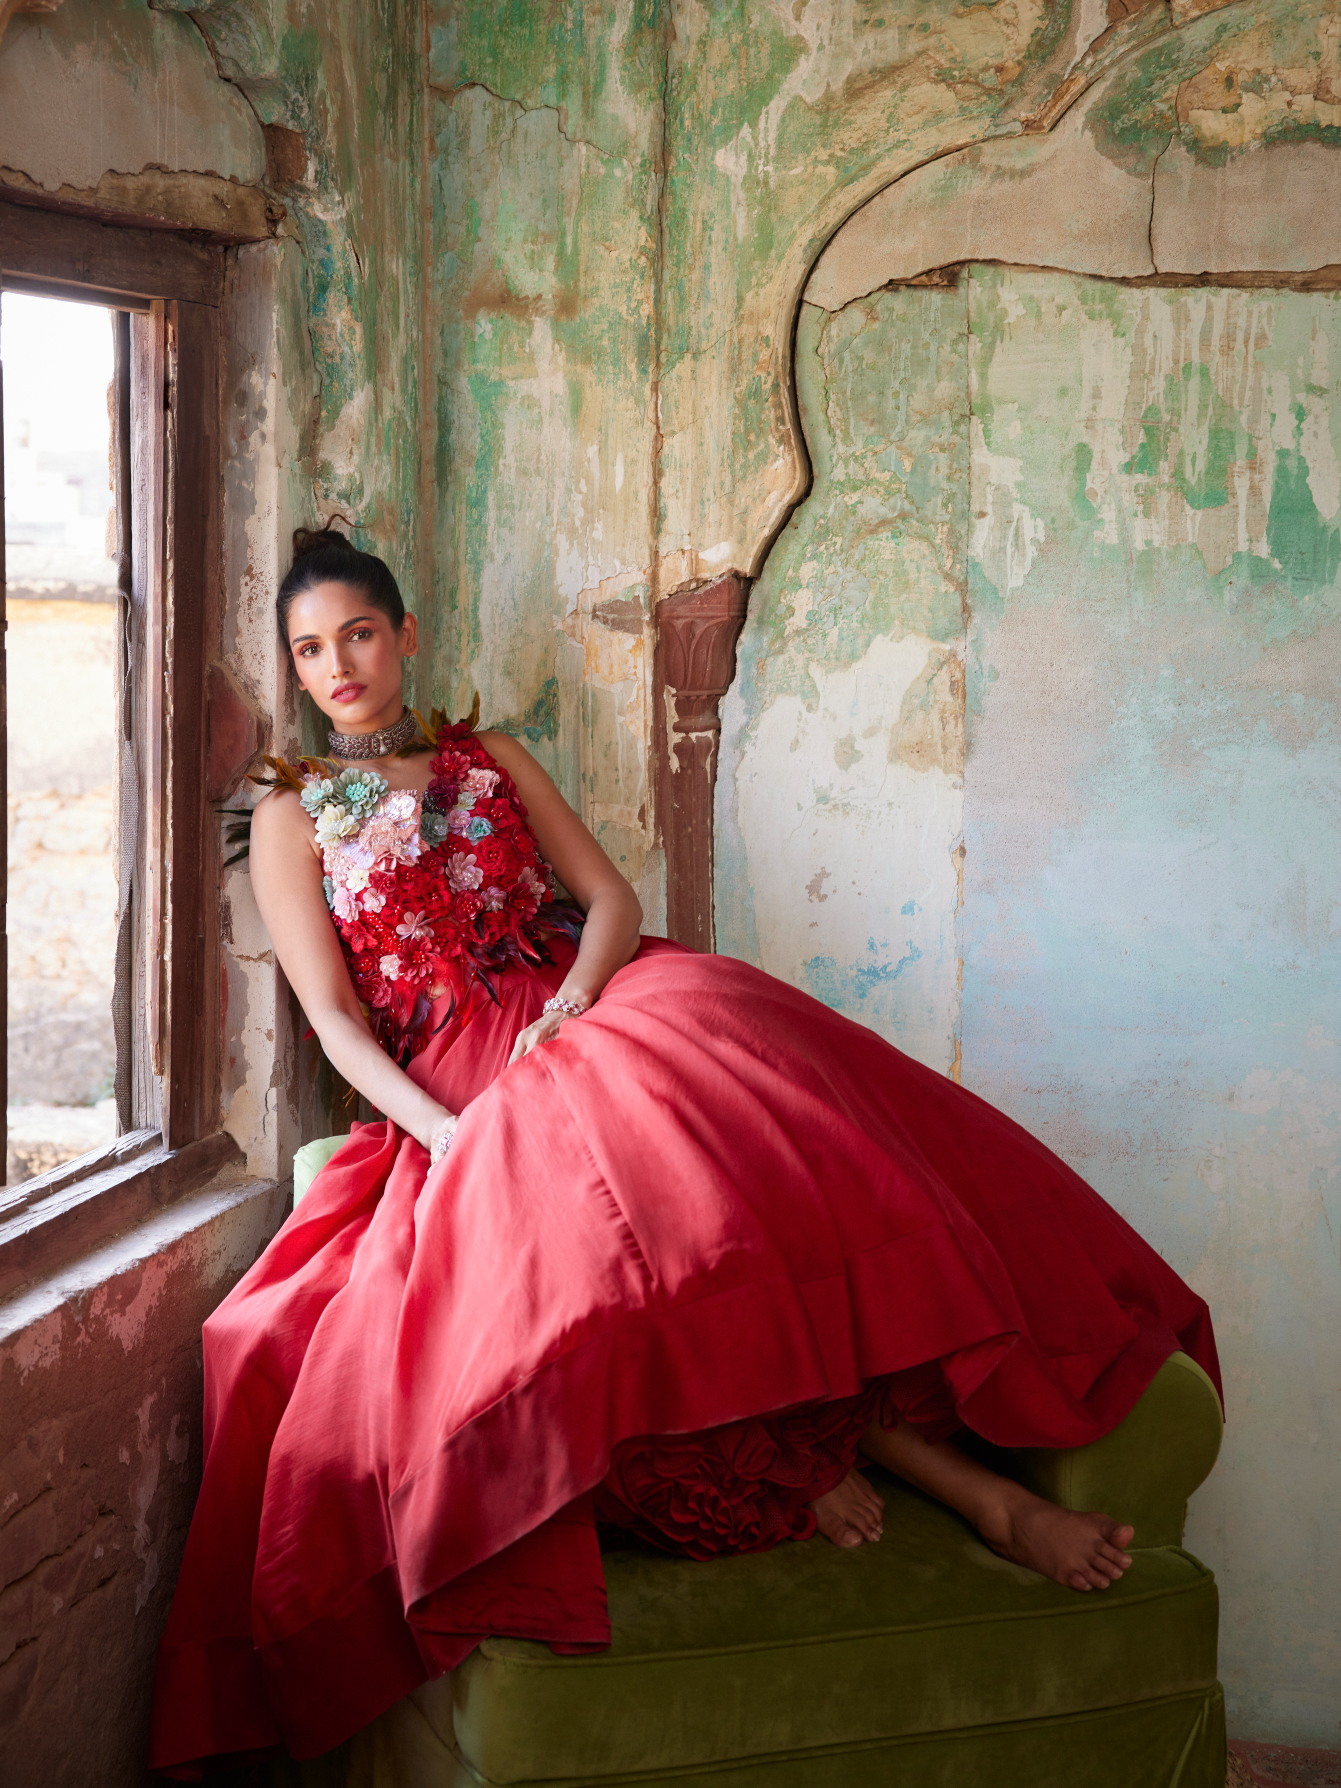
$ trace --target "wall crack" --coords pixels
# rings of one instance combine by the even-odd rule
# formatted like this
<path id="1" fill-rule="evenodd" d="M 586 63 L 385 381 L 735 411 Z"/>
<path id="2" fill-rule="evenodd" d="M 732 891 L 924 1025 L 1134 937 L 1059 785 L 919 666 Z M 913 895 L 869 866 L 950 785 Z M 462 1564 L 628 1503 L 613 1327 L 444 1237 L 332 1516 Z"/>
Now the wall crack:
<path id="1" fill-rule="evenodd" d="M 1155 157 L 1151 167 L 1151 200 L 1147 231 L 1148 253 L 1151 267 L 1156 274 L 1161 271 L 1156 260 L 1154 246 L 1153 235 L 1156 201 L 1158 168 L 1163 157 L 1172 145 L 1174 134 L 1171 130 L 1163 147 Z"/>
<path id="2" fill-rule="evenodd" d="M 551 105 L 529 106 L 519 99 L 498 93 L 484 82 L 472 79 L 447 87 L 431 81 L 426 83 L 426 91 L 449 103 L 461 94 L 473 90 L 482 91 L 502 105 L 515 108 L 519 115 L 554 114 L 558 134 L 573 147 L 584 147 L 605 161 L 617 161 L 626 168 L 632 166 L 627 158 L 613 151 L 605 149 L 586 138 L 571 134 L 566 125 L 563 108 Z"/>

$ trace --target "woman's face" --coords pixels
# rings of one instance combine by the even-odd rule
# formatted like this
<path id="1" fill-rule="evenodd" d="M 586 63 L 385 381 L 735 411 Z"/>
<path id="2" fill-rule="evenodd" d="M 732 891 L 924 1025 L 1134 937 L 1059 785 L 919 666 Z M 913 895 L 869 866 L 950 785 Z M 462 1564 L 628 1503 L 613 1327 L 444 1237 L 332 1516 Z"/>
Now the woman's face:
<path id="1" fill-rule="evenodd" d="M 289 644 L 300 683 L 339 732 L 374 731 L 399 719 L 402 711 L 402 659 L 417 652 L 417 621 L 408 613 L 399 628 L 368 600 L 367 593 L 338 582 L 317 584 L 292 599 L 287 618 Z"/>

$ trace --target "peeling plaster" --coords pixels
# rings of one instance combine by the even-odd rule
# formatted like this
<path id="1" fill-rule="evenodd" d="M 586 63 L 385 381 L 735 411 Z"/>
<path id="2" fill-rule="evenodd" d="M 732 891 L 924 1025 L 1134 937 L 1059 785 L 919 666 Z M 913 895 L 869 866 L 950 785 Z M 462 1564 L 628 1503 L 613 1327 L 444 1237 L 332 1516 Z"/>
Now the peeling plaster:
<path id="1" fill-rule="evenodd" d="M 249 105 L 219 80 L 208 50 L 190 21 L 125 0 L 105 0 L 98 6 L 71 1 L 59 15 L 22 14 L 9 23 L 0 52 L 0 166 L 31 172 L 45 190 L 96 188 L 104 173 L 137 174 L 153 168 L 196 171 L 243 184 L 259 182 L 265 166 L 261 129 Z"/>
<path id="2" fill-rule="evenodd" d="M 798 392 L 815 478 L 758 583 L 724 717 L 717 823 L 719 940 L 799 983 L 1010 1111 L 1097 1185 L 1213 1304 L 1221 1334 L 1230 1412 L 1223 1464 L 1194 1504 L 1188 1542 L 1215 1567 L 1223 1599 L 1221 1666 L 1237 1731 L 1312 1744 L 1330 1743 L 1337 1596 L 1324 1460 L 1341 1442 L 1335 1396 L 1341 1182 L 1341 1086 L 1324 1049 L 1337 983 L 1334 667 L 1341 653 L 1341 411 L 1335 387 L 1341 297 L 1334 293 L 1130 286 L 1050 272 L 969 265 L 952 289 L 896 287 L 829 312 L 805 306 L 797 339 Z"/>

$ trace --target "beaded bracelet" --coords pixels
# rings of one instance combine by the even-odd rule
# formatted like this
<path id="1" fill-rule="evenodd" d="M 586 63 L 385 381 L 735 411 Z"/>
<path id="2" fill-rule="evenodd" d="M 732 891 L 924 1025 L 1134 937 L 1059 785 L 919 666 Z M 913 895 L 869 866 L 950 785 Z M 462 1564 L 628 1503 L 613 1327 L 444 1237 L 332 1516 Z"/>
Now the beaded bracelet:
<path id="1" fill-rule="evenodd" d="M 558 996 L 554 996 L 544 1002 L 542 1009 L 543 1013 L 558 1012 L 565 1015 L 582 1015 L 588 1008 Z"/>

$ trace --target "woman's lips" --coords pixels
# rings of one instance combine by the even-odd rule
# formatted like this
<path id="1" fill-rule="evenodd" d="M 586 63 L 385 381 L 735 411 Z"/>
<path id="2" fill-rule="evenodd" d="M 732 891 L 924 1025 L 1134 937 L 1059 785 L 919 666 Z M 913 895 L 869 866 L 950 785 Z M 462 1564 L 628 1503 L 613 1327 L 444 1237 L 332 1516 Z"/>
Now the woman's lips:
<path id="1" fill-rule="evenodd" d="M 336 702 L 347 703 L 354 701 L 364 692 L 365 686 L 357 684 L 347 684 L 339 687 L 332 692 L 331 699 Z"/>

